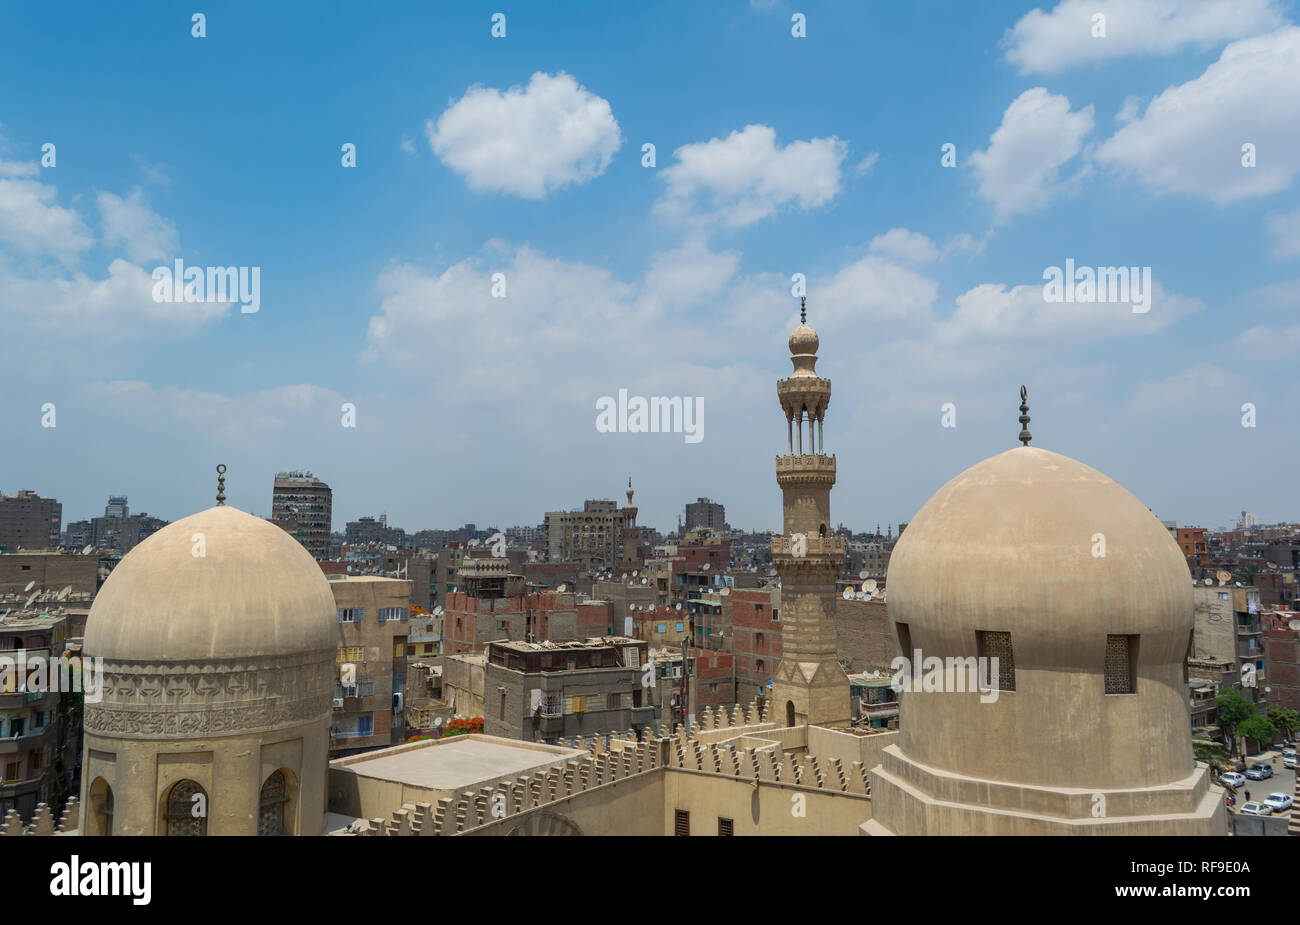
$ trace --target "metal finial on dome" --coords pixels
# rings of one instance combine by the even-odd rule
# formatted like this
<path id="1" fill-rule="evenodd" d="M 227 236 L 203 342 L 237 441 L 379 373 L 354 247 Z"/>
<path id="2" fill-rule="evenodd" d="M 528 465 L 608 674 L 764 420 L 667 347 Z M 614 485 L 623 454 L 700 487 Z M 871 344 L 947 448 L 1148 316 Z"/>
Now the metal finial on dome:
<path id="1" fill-rule="evenodd" d="M 218 464 L 216 468 L 218 475 L 218 491 L 216 496 L 217 506 L 224 505 L 225 501 L 224 486 L 224 478 L 227 467 L 223 464 Z"/>
<path id="2" fill-rule="evenodd" d="M 806 323 L 806 296 L 801 298 L 801 323 Z"/>
<path id="3" fill-rule="evenodd" d="M 1032 438 L 1032 436 L 1028 429 L 1030 418 L 1028 414 L 1027 395 L 1027 388 L 1022 384 L 1020 391 L 1021 402 L 1019 409 L 1021 413 L 1019 419 L 1022 429 L 1018 438 L 1024 446 L 1028 446 Z"/>

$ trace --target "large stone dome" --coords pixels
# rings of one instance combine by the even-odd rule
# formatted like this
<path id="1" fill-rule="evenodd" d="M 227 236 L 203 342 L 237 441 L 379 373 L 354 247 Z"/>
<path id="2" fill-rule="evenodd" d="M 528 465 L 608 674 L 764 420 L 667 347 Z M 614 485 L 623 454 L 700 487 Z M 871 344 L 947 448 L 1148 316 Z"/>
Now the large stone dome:
<path id="1" fill-rule="evenodd" d="M 888 598 L 891 620 L 907 623 L 915 640 L 919 631 L 935 649 L 969 651 L 976 630 L 1010 631 L 1014 635 L 1017 666 L 1099 669 L 1106 634 L 1140 634 L 1143 662 L 1178 663 L 1184 658 L 1193 619 L 1191 577 L 1181 551 L 1164 526 L 1134 495 L 1097 470 L 1060 454 L 1026 445 L 998 454 L 962 472 L 937 491 L 908 525 L 889 561 Z"/>
<path id="2" fill-rule="evenodd" d="M 127 661 L 203 661 L 316 652 L 336 648 L 337 624 L 333 594 L 319 565 L 294 538 L 276 525 L 228 506 L 216 506 L 168 525 L 136 546 L 115 568 L 97 596 L 87 620 L 84 648 L 87 655 Z"/>

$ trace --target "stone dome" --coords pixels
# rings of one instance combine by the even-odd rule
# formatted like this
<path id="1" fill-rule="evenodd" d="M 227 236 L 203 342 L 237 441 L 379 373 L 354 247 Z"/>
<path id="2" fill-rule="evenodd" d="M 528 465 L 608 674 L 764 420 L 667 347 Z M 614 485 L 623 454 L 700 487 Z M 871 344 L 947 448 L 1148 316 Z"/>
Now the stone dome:
<path id="1" fill-rule="evenodd" d="M 216 506 L 168 525 L 139 544 L 115 568 L 94 601 L 85 626 L 84 649 L 87 655 L 127 661 L 201 661 L 318 652 L 337 647 L 337 619 L 333 594 L 319 565 L 293 537 L 276 525 L 229 506 Z M 203 556 L 193 554 L 201 540 L 195 534 L 202 534 Z"/>
<path id="2" fill-rule="evenodd" d="M 998 454 L 962 472 L 937 491 L 910 522 L 890 558 L 888 596 L 891 619 L 908 623 L 915 638 L 917 628 L 932 629 L 955 644 L 972 637 L 975 630 L 1011 631 L 1016 637 L 1016 665 L 1075 666 L 1094 661 L 1078 644 L 1080 634 L 1104 640 L 1105 634 L 1142 634 L 1143 659 L 1159 654 L 1151 648 L 1160 639 L 1161 660 L 1182 660 L 1193 621 L 1192 583 L 1185 559 L 1166 527 L 1134 496 L 1109 477 L 1074 459 L 1028 445 Z"/>
<path id="3" fill-rule="evenodd" d="M 798 325 L 791 334 L 788 342 L 790 351 L 793 356 L 812 354 L 816 354 L 819 347 L 819 338 L 815 330 L 805 322 Z"/>

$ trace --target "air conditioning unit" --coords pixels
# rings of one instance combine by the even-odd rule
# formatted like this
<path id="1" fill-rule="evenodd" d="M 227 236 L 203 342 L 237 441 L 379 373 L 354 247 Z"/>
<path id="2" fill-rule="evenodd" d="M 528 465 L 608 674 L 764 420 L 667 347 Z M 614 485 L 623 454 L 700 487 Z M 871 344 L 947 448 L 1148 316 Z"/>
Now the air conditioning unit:
<path id="1" fill-rule="evenodd" d="M 398 714 L 402 713 L 404 699 L 403 692 L 393 692 L 393 713 Z"/>
<path id="2" fill-rule="evenodd" d="M 337 697 L 333 699 L 333 709 L 342 709 L 344 706 L 344 701 L 342 697 Z"/>

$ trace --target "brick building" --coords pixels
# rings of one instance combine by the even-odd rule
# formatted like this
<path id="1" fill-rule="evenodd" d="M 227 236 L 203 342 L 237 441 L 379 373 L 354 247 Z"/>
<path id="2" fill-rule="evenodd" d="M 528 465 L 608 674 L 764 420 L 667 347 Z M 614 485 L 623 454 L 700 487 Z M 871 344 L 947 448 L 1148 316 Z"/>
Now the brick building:
<path id="1" fill-rule="evenodd" d="M 16 552 L 20 547 L 27 549 L 57 549 L 60 541 L 62 505 L 54 499 L 40 497 L 35 491 L 21 490 L 15 495 L 0 494 L 0 551 Z"/>
<path id="2" fill-rule="evenodd" d="M 406 681 L 410 582 L 378 576 L 327 575 L 337 608 L 339 633 L 334 706 L 330 737 L 330 756 L 339 757 L 369 748 L 382 747 L 405 741 L 402 696 Z"/>

